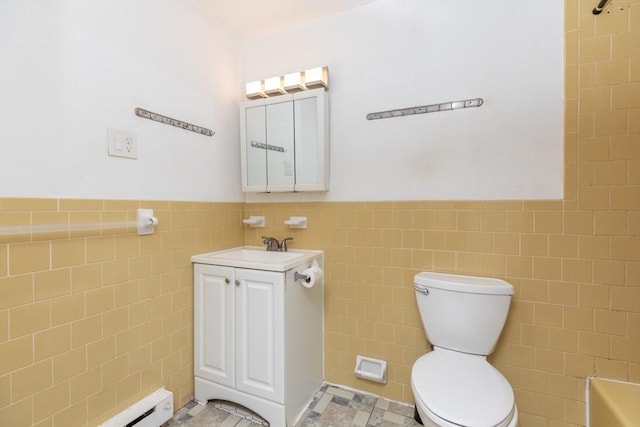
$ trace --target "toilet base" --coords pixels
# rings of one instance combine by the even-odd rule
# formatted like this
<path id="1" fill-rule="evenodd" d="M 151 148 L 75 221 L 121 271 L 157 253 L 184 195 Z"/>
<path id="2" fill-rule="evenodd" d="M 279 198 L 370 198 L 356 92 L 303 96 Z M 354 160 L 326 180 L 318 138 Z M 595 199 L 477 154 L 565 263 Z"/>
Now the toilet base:
<path id="1" fill-rule="evenodd" d="M 423 425 L 423 423 L 421 419 L 420 415 L 417 408 L 417 405 L 414 405 L 414 420 L 421 425 Z"/>
<path id="2" fill-rule="evenodd" d="M 433 414 L 433 418 L 425 412 L 424 408 L 419 407 L 417 403 L 415 407 L 420 419 L 420 423 L 425 427 L 460 427 L 449 423 L 443 420 L 439 423 L 435 423 L 434 418 L 438 418 Z M 425 411 L 429 412 L 428 409 Z"/>
<path id="3" fill-rule="evenodd" d="M 452 424 L 446 421 L 441 419 L 431 412 L 426 408 L 419 407 L 417 402 L 414 407 L 415 408 L 415 412 L 414 419 L 422 425 L 426 427 L 459 427 L 459 424 Z M 514 406 L 513 411 L 513 416 L 508 423 L 501 423 L 498 427 L 518 427 L 518 411 L 516 406 Z M 417 416 L 419 420 L 415 418 Z"/>

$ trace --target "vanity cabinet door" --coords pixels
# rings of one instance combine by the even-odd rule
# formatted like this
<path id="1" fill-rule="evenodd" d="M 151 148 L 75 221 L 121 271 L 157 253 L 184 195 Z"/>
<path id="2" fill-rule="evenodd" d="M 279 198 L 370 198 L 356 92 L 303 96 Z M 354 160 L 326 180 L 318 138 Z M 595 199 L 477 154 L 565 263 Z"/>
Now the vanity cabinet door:
<path id="1" fill-rule="evenodd" d="M 199 264 L 194 264 L 194 349 L 195 375 L 230 387 L 235 387 L 235 327 L 234 268 Z"/>
<path id="2" fill-rule="evenodd" d="M 284 299 L 285 279 L 283 273 L 238 269 L 235 274 L 239 284 L 236 289 L 236 388 L 241 391 L 279 403 L 284 403 Z"/>

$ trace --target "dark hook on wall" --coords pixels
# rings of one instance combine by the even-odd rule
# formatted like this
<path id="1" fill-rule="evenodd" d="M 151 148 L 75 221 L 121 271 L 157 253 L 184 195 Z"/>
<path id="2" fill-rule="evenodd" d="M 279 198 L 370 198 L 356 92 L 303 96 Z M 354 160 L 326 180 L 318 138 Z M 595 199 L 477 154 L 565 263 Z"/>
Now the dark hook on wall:
<path id="1" fill-rule="evenodd" d="M 600 1 L 596 7 L 592 11 L 594 15 L 598 15 L 602 12 L 605 5 L 608 1 L 609 0 L 600 0 Z"/>

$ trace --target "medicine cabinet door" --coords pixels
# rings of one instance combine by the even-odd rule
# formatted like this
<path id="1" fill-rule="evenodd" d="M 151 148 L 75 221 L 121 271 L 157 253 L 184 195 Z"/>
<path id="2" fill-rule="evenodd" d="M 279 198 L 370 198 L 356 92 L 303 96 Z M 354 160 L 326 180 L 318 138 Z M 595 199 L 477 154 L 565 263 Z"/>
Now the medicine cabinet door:
<path id="1" fill-rule="evenodd" d="M 245 102 L 241 106 L 241 151 L 242 191 L 251 192 L 328 191 L 329 184 L 328 100 L 324 89 L 315 89 L 292 94 L 282 95 L 271 98 Z"/>
<path id="2" fill-rule="evenodd" d="M 276 98 L 272 104 L 270 99 L 266 101 L 266 145 L 265 149 L 267 162 L 267 191 L 271 192 L 284 191 L 293 191 L 295 182 L 294 145 L 294 121 L 293 102 L 289 100 L 285 102 L 275 102 L 281 100 Z"/>
<path id="3" fill-rule="evenodd" d="M 243 186 L 249 191 L 266 191 L 267 181 L 267 151 L 263 148 L 267 142 L 266 123 L 266 110 L 264 105 L 253 105 L 244 109 L 242 119 L 243 125 L 241 129 L 245 134 L 242 139 L 243 144 L 242 148 L 243 164 Z"/>
<path id="4" fill-rule="evenodd" d="M 295 133 L 295 156 L 296 174 L 295 191 L 322 191 L 327 189 L 324 172 L 326 148 L 324 137 L 325 127 L 323 91 L 313 91 L 313 93 L 298 93 L 294 99 Z"/>

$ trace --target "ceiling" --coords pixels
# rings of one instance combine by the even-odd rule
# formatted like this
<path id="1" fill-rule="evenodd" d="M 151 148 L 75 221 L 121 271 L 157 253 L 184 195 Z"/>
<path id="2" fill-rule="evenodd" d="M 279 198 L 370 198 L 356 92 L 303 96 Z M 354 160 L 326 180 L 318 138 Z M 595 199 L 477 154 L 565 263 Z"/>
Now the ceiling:
<path id="1" fill-rule="evenodd" d="M 249 39 L 271 32 L 279 31 L 288 27 L 341 13 L 347 10 L 371 3 L 378 0 L 194 0 L 190 2 L 211 19 L 221 23 L 244 38 Z"/>

